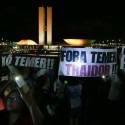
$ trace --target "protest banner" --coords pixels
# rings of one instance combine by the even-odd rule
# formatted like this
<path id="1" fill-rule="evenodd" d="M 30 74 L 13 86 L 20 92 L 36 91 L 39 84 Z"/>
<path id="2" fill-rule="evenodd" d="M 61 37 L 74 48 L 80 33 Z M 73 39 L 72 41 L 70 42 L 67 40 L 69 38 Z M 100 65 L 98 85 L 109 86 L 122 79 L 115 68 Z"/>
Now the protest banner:
<path id="1" fill-rule="evenodd" d="M 19 54 L 15 55 L 15 54 L 13 55 L 9 54 L 11 55 L 7 54 L 4 54 L 0 55 L 0 67 L 6 67 L 8 65 L 12 65 L 18 67 L 34 68 L 47 69 L 53 69 L 53 65 L 54 65 L 55 58 L 43 56 L 29 55 L 31 54 L 27 55 L 20 54 L 18 55 Z"/>
<path id="2" fill-rule="evenodd" d="M 121 51 L 120 60 L 120 69 L 125 70 L 125 46 L 123 46 Z"/>
<path id="3" fill-rule="evenodd" d="M 85 48 L 62 48 L 60 56 L 59 71 L 59 75 L 64 76 L 84 77 L 98 77 L 104 75 L 108 76 L 111 75 L 116 74 L 117 70 L 117 49 L 109 49 Z"/>

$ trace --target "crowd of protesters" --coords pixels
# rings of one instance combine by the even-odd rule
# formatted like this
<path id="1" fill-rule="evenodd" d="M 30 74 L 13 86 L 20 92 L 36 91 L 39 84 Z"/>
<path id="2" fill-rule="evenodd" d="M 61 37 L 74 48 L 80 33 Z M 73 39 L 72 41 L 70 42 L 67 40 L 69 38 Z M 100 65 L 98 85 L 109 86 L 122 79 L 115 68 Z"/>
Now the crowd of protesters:
<path id="1" fill-rule="evenodd" d="M 63 77 L 59 77 L 55 75 L 53 71 L 45 73 L 45 74 L 35 79 L 32 76 L 32 71 L 27 76 L 25 69 L 23 73 L 28 85 L 34 88 L 33 95 L 35 102 L 43 116 L 42 121 L 42 125 L 53 125 L 51 124 L 58 125 L 92 125 L 117 124 L 121 125 L 125 124 L 125 119 L 124 121 L 125 113 L 125 83 L 124 85 L 125 77 L 125 73 L 121 70 L 119 70 L 117 76 L 113 79 L 109 77 L 101 78 L 103 77 L 93 78 L 85 78 Z M 14 81 L 8 80 L 8 78 L 5 78 L 7 71 L 5 74 L 1 73 L 0 94 L 0 123 L 7 125 L 33 125 L 33 118 L 29 109 L 25 103 L 22 99 L 19 92 L 16 89 Z"/>

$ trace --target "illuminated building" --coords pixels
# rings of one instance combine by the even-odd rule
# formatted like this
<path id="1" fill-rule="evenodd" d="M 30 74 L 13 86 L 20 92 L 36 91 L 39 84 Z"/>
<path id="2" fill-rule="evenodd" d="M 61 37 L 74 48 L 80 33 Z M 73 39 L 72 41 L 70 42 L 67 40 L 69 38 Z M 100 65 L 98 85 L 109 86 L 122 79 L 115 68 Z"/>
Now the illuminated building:
<path id="1" fill-rule="evenodd" d="M 38 9 L 39 13 L 38 15 L 39 15 L 38 20 L 39 22 L 38 21 L 39 35 L 39 44 L 42 45 L 46 45 L 44 44 L 51 45 L 52 43 L 52 7 L 46 7 L 42 6 L 37 8 L 40 8 Z"/>

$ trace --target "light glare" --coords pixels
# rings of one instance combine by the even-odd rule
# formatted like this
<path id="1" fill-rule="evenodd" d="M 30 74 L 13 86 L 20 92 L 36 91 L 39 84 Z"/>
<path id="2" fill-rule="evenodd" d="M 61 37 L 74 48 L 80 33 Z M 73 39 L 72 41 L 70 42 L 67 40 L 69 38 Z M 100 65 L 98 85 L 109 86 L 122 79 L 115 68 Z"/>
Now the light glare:
<path id="1" fill-rule="evenodd" d="M 102 75 L 102 79 L 105 79 L 107 77 L 104 75 Z"/>
<path id="2" fill-rule="evenodd" d="M 19 81 L 20 80 L 20 76 L 15 76 L 15 81 Z"/>
<path id="3" fill-rule="evenodd" d="M 90 41 L 86 39 L 64 39 L 65 42 L 70 45 L 77 46 L 89 46 L 90 45 Z"/>

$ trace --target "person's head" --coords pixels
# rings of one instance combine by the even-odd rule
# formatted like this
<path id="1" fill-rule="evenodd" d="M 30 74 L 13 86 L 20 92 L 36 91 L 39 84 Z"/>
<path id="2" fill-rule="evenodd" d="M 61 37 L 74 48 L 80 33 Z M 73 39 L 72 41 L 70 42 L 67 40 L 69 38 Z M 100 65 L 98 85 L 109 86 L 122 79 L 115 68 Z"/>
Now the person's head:
<path id="1" fill-rule="evenodd" d="M 21 112 L 25 105 L 25 104 L 22 99 L 18 91 L 15 87 L 16 86 L 12 86 L 11 83 L 4 91 L 4 95 L 6 106 L 6 107 L 8 111 Z"/>
<path id="2" fill-rule="evenodd" d="M 120 80 L 124 81 L 125 79 L 125 72 L 121 69 L 119 69 L 117 73 L 118 76 Z"/>

